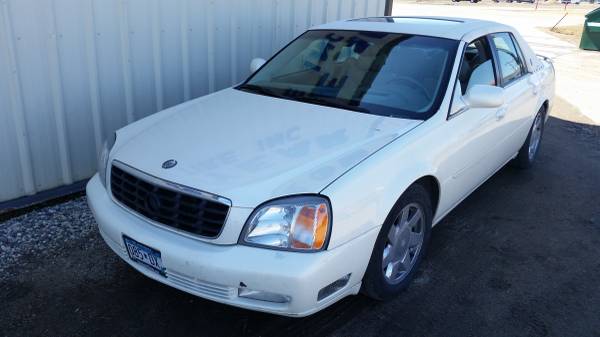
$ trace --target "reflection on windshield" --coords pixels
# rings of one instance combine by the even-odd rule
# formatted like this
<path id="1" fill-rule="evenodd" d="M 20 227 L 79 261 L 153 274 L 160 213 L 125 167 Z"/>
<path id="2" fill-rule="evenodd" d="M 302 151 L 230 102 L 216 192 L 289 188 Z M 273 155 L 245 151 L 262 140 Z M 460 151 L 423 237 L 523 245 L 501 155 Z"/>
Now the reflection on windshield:
<path id="1" fill-rule="evenodd" d="M 453 40 L 420 36 L 377 32 L 331 31 L 318 30 L 305 33 L 285 48 L 242 85 L 238 89 L 276 97 L 374 114 L 423 119 L 427 118 L 438 108 L 447 83 L 458 42 Z"/>

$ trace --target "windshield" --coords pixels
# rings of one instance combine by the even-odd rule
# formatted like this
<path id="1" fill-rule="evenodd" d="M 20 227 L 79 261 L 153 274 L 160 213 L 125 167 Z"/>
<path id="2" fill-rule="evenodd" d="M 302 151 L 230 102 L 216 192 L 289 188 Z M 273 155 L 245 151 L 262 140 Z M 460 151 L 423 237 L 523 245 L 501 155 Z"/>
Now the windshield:
<path id="1" fill-rule="evenodd" d="M 237 89 L 276 97 L 341 108 L 368 113 L 405 118 L 426 119 L 438 109 L 447 86 L 458 43 L 454 40 L 404 34 L 377 32 L 316 30 L 306 32 L 282 50 Z"/>

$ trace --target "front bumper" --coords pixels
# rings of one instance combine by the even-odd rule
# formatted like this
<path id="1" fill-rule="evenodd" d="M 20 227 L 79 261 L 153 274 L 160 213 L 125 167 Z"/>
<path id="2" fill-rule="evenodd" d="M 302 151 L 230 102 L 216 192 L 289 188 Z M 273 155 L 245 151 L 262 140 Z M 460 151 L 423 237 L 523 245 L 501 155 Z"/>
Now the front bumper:
<path id="1" fill-rule="evenodd" d="M 112 201 L 96 174 L 87 185 L 88 203 L 96 219 L 101 235 L 112 250 L 133 267 L 150 278 L 197 296 L 234 306 L 288 316 L 306 316 L 318 311 L 347 296 L 358 292 L 378 233 L 378 228 L 373 229 L 349 242 L 334 249 L 316 253 L 287 252 L 239 245 L 218 245 L 204 242 L 157 227 L 130 213 Z M 122 239 L 124 235 L 160 251 L 166 272 L 164 277 L 129 258 Z M 274 293 L 288 296 L 291 300 L 286 303 L 277 303 L 238 297 L 238 290 L 242 284 L 249 289 Z M 322 300 L 317 300 L 318 291 L 349 273 L 350 279 L 346 286 Z"/>

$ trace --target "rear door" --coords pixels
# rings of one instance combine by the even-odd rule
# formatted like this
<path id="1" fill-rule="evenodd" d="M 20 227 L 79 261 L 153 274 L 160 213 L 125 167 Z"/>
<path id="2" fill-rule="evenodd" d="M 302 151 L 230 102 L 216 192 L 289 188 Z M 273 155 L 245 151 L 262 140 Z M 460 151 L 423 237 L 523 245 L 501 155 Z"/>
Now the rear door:
<path id="1" fill-rule="evenodd" d="M 499 75 L 499 85 L 505 89 L 505 103 L 497 115 L 498 121 L 495 131 L 498 135 L 500 162 L 504 162 L 516 154 L 524 142 L 532 122 L 536 107 L 538 91 L 537 85 L 532 80 L 532 74 L 528 73 L 520 48 L 511 33 L 503 32 L 489 35 Z"/>

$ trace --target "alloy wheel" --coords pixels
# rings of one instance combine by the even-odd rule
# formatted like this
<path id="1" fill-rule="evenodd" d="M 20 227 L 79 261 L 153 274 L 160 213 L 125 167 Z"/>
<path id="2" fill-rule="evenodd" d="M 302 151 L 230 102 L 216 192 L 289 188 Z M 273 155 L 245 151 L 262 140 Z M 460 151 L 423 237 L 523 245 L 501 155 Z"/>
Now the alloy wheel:
<path id="1" fill-rule="evenodd" d="M 542 132 L 543 123 L 542 122 L 543 115 L 541 113 L 536 116 L 533 127 L 531 133 L 529 145 L 528 154 L 530 161 L 533 161 L 540 143 Z"/>
<path id="2" fill-rule="evenodd" d="M 386 244 L 383 251 L 382 270 L 386 282 L 393 285 L 401 282 L 410 272 L 415 264 L 423 245 L 425 232 L 424 229 L 425 222 L 424 213 L 420 205 L 412 203 L 403 208 L 389 230 L 387 237 Z"/>

